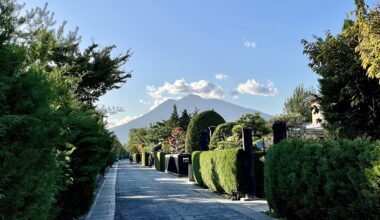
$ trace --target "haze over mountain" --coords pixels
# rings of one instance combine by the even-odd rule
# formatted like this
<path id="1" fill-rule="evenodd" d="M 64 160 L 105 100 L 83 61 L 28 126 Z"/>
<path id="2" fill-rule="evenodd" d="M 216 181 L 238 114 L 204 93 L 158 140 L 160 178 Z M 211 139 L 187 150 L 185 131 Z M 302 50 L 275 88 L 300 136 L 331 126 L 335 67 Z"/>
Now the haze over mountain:
<path id="1" fill-rule="evenodd" d="M 219 113 L 226 121 L 233 121 L 243 114 L 246 113 L 254 113 L 259 112 L 264 119 L 267 120 L 271 118 L 271 115 L 255 110 L 243 107 L 217 99 L 205 99 L 200 97 L 196 95 L 191 94 L 178 100 L 169 99 L 146 114 L 140 117 L 122 125 L 109 129 L 116 134 L 119 139 L 121 143 L 126 143 L 128 139 L 128 133 L 130 129 L 135 128 L 148 127 L 150 124 L 155 122 L 169 119 L 173 108 L 173 104 L 177 106 L 179 116 L 185 108 L 190 113 L 197 109 L 201 112 L 206 110 L 210 110 L 212 109 Z"/>

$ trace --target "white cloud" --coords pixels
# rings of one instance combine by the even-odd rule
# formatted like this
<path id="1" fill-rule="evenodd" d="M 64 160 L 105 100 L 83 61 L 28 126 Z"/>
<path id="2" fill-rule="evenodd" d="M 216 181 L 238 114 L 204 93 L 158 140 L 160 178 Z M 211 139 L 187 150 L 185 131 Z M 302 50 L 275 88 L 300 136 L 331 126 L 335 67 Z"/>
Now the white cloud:
<path id="1" fill-rule="evenodd" d="M 116 127 L 122 125 L 131 121 L 142 116 L 143 115 L 133 116 L 129 116 L 129 115 L 121 119 L 116 119 L 108 120 L 107 118 L 107 127 L 110 128 Z"/>
<path id="2" fill-rule="evenodd" d="M 225 74 L 221 74 L 223 73 L 219 74 L 215 74 L 215 78 L 218 80 L 227 80 L 228 76 Z"/>
<path id="3" fill-rule="evenodd" d="M 239 84 L 235 91 L 234 90 L 231 94 L 235 100 L 236 99 L 237 99 L 239 94 L 245 94 L 261 96 L 276 96 L 278 92 L 278 91 L 273 82 L 269 81 L 266 85 L 258 82 L 256 80 L 252 79 L 240 84 Z"/>
<path id="4" fill-rule="evenodd" d="M 200 80 L 195 82 L 188 82 L 184 79 L 180 79 L 182 80 L 177 80 L 173 83 L 166 82 L 161 86 L 157 87 L 153 86 L 147 86 L 147 90 L 149 95 L 154 99 L 152 108 L 156 107 L 163 102 L 169 99 L 178 99 L 183 97 L 189 94 L 193 94 L 198 95 L 204 98 L 212 98 L 221 99 L 224 94 L 224 90 L 219 86 L 213 84 L 208 81 L 204 80 Z"/>
<path id="5" fill-rule="evenodd" d="M 245 40 L 247 41 L 243 41 L 243 45 L 248 48 L 256 48 L 256 42 L 255 41 Z"/>

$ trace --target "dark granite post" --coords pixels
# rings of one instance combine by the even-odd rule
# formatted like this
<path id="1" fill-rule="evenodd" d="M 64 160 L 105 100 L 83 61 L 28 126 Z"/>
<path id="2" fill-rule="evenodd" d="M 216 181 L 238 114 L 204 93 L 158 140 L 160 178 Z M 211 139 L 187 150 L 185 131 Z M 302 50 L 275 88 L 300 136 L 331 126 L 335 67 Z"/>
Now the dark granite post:
<path id="1" fill-rule="evenodd" d="M 243 199 L 246 200 L 250 200 L 254 198 L 255 196 L 255 183 L 254 162 L 253 154 L 252 133 L 252 129 L 249 127 L 244 127 L 243 130 L 243 140 L 244 160 L 243 166 L 244 168 L 244 173 L 247 181 L 246 182 L 246 190 L 245 188 L 246 194 L 246 198 Z"/>
<path id="2" fill-rule="evenodd" d="M 211 126 L 209 127 L 210 135 L 209 134 L 210 140 L 216 128 L 216 126 Z"/>
<path id="3" fill-rule="evenodd" d="M 210 148 L 208 148 L 210 138 L 209 136 L 209 132 L 206 130 L 202 130 L 200 133 L 200 147 L 201 151 L 206 151 Z"/>
<path id="4" fill-rule="evenodd" d="M 287 122 L 281 121 L 275 121 L 272 127 L 273 131 L 273 144 L 276 144 L 280 142 L 281 140 L 286 139 L 287 134 L 286 123 Z"/>

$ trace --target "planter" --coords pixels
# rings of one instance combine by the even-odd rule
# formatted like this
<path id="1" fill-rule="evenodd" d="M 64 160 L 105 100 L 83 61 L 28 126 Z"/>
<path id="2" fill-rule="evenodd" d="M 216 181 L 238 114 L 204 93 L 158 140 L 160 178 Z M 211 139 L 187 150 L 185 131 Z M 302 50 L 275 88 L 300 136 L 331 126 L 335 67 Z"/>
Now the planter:
<path id="1" fill-rule="evenodd" d="M 191 155 L 189 154 L 168 154 L 170 155 L 165 155 L 165 171 L 172 174 L 180 176 L 188 176 L 188 164 L 192 163 L 191 162 Z"/>

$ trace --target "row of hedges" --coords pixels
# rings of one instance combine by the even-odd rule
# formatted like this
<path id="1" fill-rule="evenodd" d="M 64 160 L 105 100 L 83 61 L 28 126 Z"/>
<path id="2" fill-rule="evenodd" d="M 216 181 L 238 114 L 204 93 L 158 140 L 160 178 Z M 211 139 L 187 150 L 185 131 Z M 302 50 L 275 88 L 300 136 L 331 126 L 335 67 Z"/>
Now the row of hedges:
<path id="1" fill-rule="evenodd" d="M 304 141 L 284 141 L 270 148 L 265 160 L 265 192 L 269 205 L 278 214 L 289 219 L 378 219 L 380 214 L 380 142 L 372 142 L 368 140 L 360 139 L 352 141 L 344 140 L 318 142 Z"/>
<path id="2" fill-rule="evenodd" d="M 133 156 L 133 161 L 137 163 L 140 163 L 141 161 L 141 155 L 138 153 L 134 153 Z"/>
<path id="3" fill-rule="evenodd" d="M 194 178 L 199 185 L 208 187 L 210 190 L 228 194 L 232 195 L 236 195 L 244 192 L 244 183 L 245 183 L 242 166 L 243 156 L 243 150 L 239 148 L 234 148 L 236 149 L 232 149 L 213 151 L 197 151 L 192 153 L 192 162 L 193 172 Z"/>
<path id="4" fill-rule="evenodd" d="M 155 167 L 157 171 L 165 171 L 165 153 L 161 152 L 154 152 L 154 161 Z"/>

